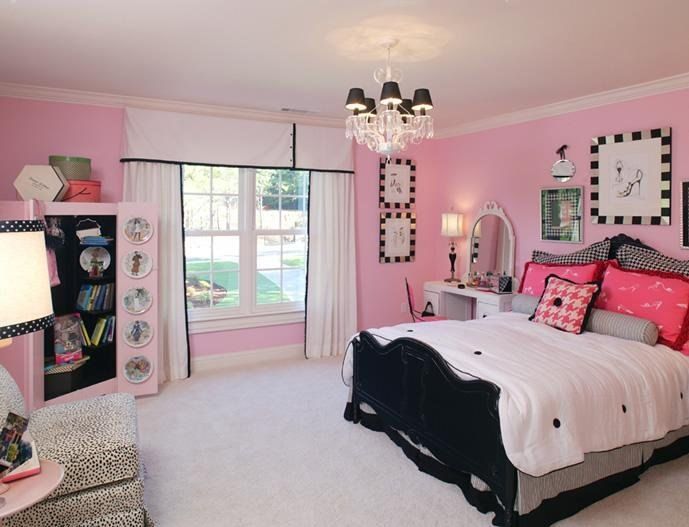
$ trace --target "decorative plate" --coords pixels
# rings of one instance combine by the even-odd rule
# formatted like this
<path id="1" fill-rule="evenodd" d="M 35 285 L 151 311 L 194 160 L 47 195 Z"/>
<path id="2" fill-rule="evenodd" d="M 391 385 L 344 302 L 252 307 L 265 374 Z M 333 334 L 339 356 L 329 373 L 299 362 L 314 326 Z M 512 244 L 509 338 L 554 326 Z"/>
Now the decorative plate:
<path id="1" fill-rule="evenodd" d="M 128 382 L 135 384 L 143 383 L 150 378 L 153 372 L 153 366 L 147 357 L 141 355 L 135 356 L 128 360 L 123 369 L 124 375 Z"/>
<path id="2" fill-rule="evenodd" d="M 152 271 L 152 258 L 144 251 L 135 250 L 126 255 L 123 260 L 123 267 L 126 275 L 132 278 L 141 278 L 146 276 Z"/>
<path id="3" fill-rule="evenodd" d="M 123 306 L 126 311 L 131 314 L 140 314 L 146 312 L 151 307 L 153 300 L 150 291 L 144 287 L 139 288 L 130 288 L 125 294 L 123 298 Z"/>
<path id="4" fill-rule="evenodd" d="M 108 250 L 103 247 L 88 247 L 81 252 L 79 259 L 80 265 L 83 270 L 91 272 L 95 269 L 99 269 L 98 275 L 102 274 L 102 272 L 108 269 L 111 263 L 111 256 Z"/>
<path id="5" fill-rule="evenodd" d="M 137 244 L 142 244 L 147 242 L 153 235 L 153 226 L 149 221 L 141 217 L 132 217 L 124 224 L 124 235 L 130 243 Z"/>
<path id="6" fill-rule="evenodd" d="M 130 321 L 124 328 L 123 333 L 124 338 L 127 344 L 132 347 L 143 347 L 151 341 L 153 334 L 153 329 L 148 322 L 140 320 Z"/>

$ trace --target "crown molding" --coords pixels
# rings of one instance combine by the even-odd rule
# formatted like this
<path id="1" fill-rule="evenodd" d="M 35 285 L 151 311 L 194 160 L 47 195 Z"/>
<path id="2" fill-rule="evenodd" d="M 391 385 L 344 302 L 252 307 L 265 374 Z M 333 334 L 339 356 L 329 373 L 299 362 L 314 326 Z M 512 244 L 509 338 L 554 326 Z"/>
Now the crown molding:
<path id="1" fill-rule="evenodd" d="M 541 119 L 612 104 L 689 88 L 689 72 L 683 74 L 612 90 L 593 94 L 581 97 L 495 116 L 454 126 L 442 128 L 435 133 L 435 138 L 448 138 Z"/>
<path id="2" fill-rule="evenodd" d="M 96 92 L 0 82 L 0 96 L 45 101 L 121 108 L 126 107 L 134 107 L 154 110 L 169 111 L 242 119 L 277 122 L 285 122 L 308 125 L 340 128 L 344 128 L 344 118 L 340 118 L 315 114 L 309 114 L 251 109 L 227 106 L 142 97 L 120 95 Z"/>

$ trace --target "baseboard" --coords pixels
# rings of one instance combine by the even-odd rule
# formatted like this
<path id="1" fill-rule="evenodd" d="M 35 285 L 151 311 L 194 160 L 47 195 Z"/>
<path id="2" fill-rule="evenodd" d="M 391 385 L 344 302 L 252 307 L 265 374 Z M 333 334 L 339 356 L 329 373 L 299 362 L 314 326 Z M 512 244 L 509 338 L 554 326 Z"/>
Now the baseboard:
<path id="1" fill-rule="evenodd" d="M 191 364 L 192 368 L 192 372 L 199 372 L 225 368 L 240 367 L 282 360 L 304 358 L 304 343 L 298 344 L 227 353 L 196 357 L 192 357 Z"/>

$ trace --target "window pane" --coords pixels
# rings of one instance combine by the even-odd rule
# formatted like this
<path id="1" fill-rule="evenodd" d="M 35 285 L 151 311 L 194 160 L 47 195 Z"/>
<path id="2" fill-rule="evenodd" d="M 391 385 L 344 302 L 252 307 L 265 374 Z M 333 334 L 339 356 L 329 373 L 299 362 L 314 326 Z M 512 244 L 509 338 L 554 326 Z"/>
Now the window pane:
<path id="1" fill-rule="evenodd" d="M 282 263 L 283 267 L 305 267 L 306 251 L 306 236 L 299 235 L 282 236 Z"/>
<path id="2" fill-rule="evenodd" d="M 305 297 L 305 271 L 302 269 L 288 269 L 282 271 L 283 295 L 283 301 L 288 302 L 303 302 Z"/>
<path id="3" fill-rule="evenodd" d="M 213 272 L 213 307 L 235 307 L 239 306 L 239 272 Z"/>
<path id="4" fill-rule="evenodd" d="M 256 195 L 269 195 L 278 196 L 280 187 L 280 176 L 281 170 L 261 169 L 256 169 Z"/>
<path id="5" fill-rule="evenodd" d="M 259 230 L 276 230 L 280 229 L 280 225 L 279 198 L 272 196 L 257 196 L 256 201 L 256 228 Z"/>
<path id="6" fill-rule="evenodd" d="M 211 244 L 211 236 L 185 236 L 185 252 L 187 273 L 206 272 L 210 272 Z"/>
<path id="7" fill-rule="evenodd" d="M 213 199 L 213 217 L 212 230 L 238 230 L 239 206 L 239 198 L 236 196 L 215 196 Z"/>
<path id="8" fill-rule="evenodd" d="M 209 230 L 211 225 L 210 218 L 210 213 L 211 209 L 209 196 L 204 196 L 184 195 L 184 224 L 185 230 Z"/>
<path id="9" fill-rule="evenodd" d="M 278 271 L 261 271 L 257 273 L 256 286 L 256 293 L 257 305 L 266 304 L 281 303 L 281 296 L 280 279 L 281 271 L 277 270 Z"/>
<path id="10" fill-rule="evenodd" d="M 197 165 L 184 165 L 183 170 L 183 189 L 185 193 L 210 193 L 210 186 L 211 168 Z"/>
<path id="11" fill-rule="evenodd" d="M 212 171 L 213 183 L 213 193 L 216 194 L 220 193 L 229 194 L 239 194 L 239 177 L 237 168 L 223 167 L 213 167 Z"/>
<path id="12" fill-rule="evenodd" d="M 281 189 L 283 195 L 300 196 L 306 196 L 307 192 L 307 178 L 308 172 L 304 171 L 282 171 Z"/>
<path id="13" fill-rule="evenodd" d="M 280 236 L 257 236 L 257 269 L 279 269 L 281 266 L 281 253 Z"/>
<path id="14" fill-rule="evenodd" d="M 301 229 L 307 227 L 307 217 L 306 204 L 307 200 L 303 198 L 286 198 L 282 197 L 281 202 L 282 210 L 281 229 Z"/>
<path id="15" fill-rule="evenodd" d="M 211 289 L 209 273 L 187 273 L 186 282 L 187 309 L 206 308 L 210 307 L 211 301 Z"/>
<path id="16" fill-rule="evenodd" d="M 214 273 L 222 271 L 237 271 L 239 268 L 239 257 L 240 251 L 239 247 L 240 243 L 239 236 L 213 236 L 213 267 Z"/>

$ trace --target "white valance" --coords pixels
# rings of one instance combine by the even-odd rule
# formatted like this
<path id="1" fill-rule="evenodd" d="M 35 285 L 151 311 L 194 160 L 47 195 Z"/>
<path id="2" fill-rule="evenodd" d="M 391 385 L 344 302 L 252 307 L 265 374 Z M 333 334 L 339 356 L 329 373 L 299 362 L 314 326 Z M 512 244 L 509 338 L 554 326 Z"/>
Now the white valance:
<path id="1" fill-rule="evenodd" d="M 123 159 L 226 165 L 353 171 L 352 141 L 344 139 L 344 129 L 250 120 L 132 108 L 127 108 L 125 112 L 124 141 Z"/>

